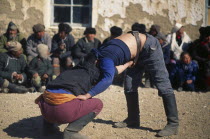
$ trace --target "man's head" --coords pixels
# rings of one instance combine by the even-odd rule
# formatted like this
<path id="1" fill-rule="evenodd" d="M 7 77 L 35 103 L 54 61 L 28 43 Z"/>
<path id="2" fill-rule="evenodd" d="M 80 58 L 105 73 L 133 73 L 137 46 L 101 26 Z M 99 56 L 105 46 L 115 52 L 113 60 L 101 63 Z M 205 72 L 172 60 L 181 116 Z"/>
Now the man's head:
<path id="1" fill-rule="evenodd" d="M 203 40 L 209 43 L 210 43 L 210 27 L 209 26 L 207 27 L 203 27 L 202 34 Z M 201 31 L 200 30 L 200 32 L 201 32 Z"/>
<path id="2" fill-rule="evenodd" d="M 19 42 L 15 41 L 11 41 L 7 43 L 9 44 L 8 45 L 7 48 L 8 46 L 8 51 L 15 57 L 17 58 L 20 57 L 21 54 L 23 53 L 22 46 Z"/>
<path id="3" fill-rule="evenodd" d="M 33 26 L 33 31 L 37 39 L 40 39 L 44 36 L 45 32 L 45 26 L 41 24 L 37 24 Z"/>
<path id="4" fill-rule="evenodd" d="M 178 23 L 176 23 L 174 27 L 172 32 L 174 32 L 178 35 L 183 35 L 184 31 L 184 26 L 182 24 Z"/>
<path id="5" fill-rule="evenodd" d="M 122 29 L 120 27 L 114 26 L 110 28 L 111 36 L 113 38 L 120 36 L 122 33 Z"/>
<path id="6" fill-rule="evenodd" d="M 191 62 L 191 58 L 189 53 L 185 52 L 182 52 L 180 58 L 183 63 L 188 64 Z"/>
<path id="7" fill-rule="evenodd" d="M 9 40 L 14 40 L 17 35 L 18 31 L 18 27 L 11 21 L 8 25 L 7 34 L 8 32 Z"/>
<path id="8" fill-rule="evenodd" d="M 146 26 L 144 24 L 140 24 L 136 22 L 136 23 L 133 24 L 131 28 L 133 32 L 134 31 L 138 31 L 140 33 L 146 33 Z"/>
<path id="9" fill-rule="evenodd" d="M 158 25 L 154 25 L 156 24 L 152 25 L 150 29 L 149 34 L 155 37 L 160 31 L 160 26 Z"/>
<path id="10" fill-rule="evenodd" d="M 44 59 L 47 59 L 48 57 L 48 46 L 44 44 L 39 44 L 37 47 L 37 52 L 39 56 L 40 57 Z"/>
<path id="11" fill-rule="evenodd" d="M 60 23 L 58 26 L 59 29 L 58 34 L 59 32 L 59 36 L 61 39 L 65 39 L 65 38 L 72 30 L 72 29 L 68 24 Z"/>
<path id="12" fill-rule="evenodd" d="M 96 35 L 96 31 L 95 28 L 88 27 L 87 29 L 86 27 L 86 31 L 85 29 L 84 34 L 88 41 L 93 41 Z"/>
<path id="13" fill-rule="evenodd" d="M 166 38 L 164 34 L 160 33 L 159 32 L 156 36 L 156 37 L 159 41 L 161 45 L 166 41 Z"/>

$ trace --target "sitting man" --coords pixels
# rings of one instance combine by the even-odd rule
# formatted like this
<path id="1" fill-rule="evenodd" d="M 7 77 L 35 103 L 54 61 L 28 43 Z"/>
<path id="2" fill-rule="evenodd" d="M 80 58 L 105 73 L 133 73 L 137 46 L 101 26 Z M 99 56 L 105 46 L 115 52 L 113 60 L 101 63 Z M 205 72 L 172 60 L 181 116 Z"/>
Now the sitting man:
<path id="1" fill-rule="evenodd" d="M 45 32 L 45 26 L 41 24 L 37 24 L 33 26 L 33 30 L 34 34 L 32 34 L 32 35 L 28 37 L 26 49 L 28 57 L 28 62 L 29 64 L 31 60 L 38 55 L 37 50 L 38 43 L 39 44 L 44 44 L 48 46 L 48 52 L 52 51 L 51 50 L 51 37 L 46 33 Z"/>
<path id="2" fill-rule="evenodd" d="M 0 53 L 7 52 L 8 50 L 8 42 L 11 41 L 17 41 L 22 44 L 22 46 L 24 50 L 24 54 L 25 54 L 26 40 L 23 36 L 19 31 L 18 27 L 12 22 L 11 21 L 8 25 L 8 27 L 6 33 L 1 36 L 0 39 Z"/>
<path id="3" fill-rule="evenodd" d="M 122 29 L 120 27 L 114 26 L 110 28 L 111 36 L 107 38 L 103 41 L 103 44 L 109 41 L 110 40 L 111 40 L 121 35 L 122 33 Z"/>
<path id="4" fill-rule="evenodd" d="M 2 53 L 0 55 L 0 73 L 1 83 L 2 91 L 6 93 L 8 92 L 15 93 L 25 93 L 29 91 L 26 87 L 22 86 L 18 86 L 20 85 L 24 85 L 27 79 L 26 72 L 26 61 L 22 53 L 23 52 L 21 44 L 18 42 L 8 42 L 8 52 Z"/>
<path id="5" fill-rule="evenodd" d="M 96 33 L 96 32 L 95 28 L 86 28 L 86 30 L 84 32 L 85 37 L 82 38 L 78 40 L 78 41 L 75 46 L 74 51 L 74 58 L 75 58 L 74 60 L 76 64 L 78 64 L 80 60 L 84 57 L 94 48 L 98 48 L 101 44 L 100 39 L 99 41 L 96 37 L 95 39 Z"/>
<path id="6" fill-rule="evenodd" d="M 39 44 L 37 47 L 38 56 L 32 59 L 32 60 L 29 65 L 29 71 L 30 75 L 32 78 L 32 86 L 39 92 L 43 92 L 44 89 L 48 82 L 51 78 L 53 72 L 53 68 L 52 67 L 51 62 L 48 58 L 48 46 L 43 44 Z"/>
<path id="7" fill-rule="evenodd" d="M 72 50 L 75 43 L 74 41 L 74 37 L 69 33 L 72 31 L 72 28 L 67 24 L 62 23 L 58 25 L 59 30 L 58 33 L 53 36 L 52 43 L 52 48 L 51 50 L 53 62 L 54 72 L 54 73 L 57 77 L 60 73 L 60 67 L 61 65 L 61 69 L 67 69 L 74 66 L 74 64 L 72 56 Z"/>
<path id="8" fill-rule="evenodd" d="M 64 139 L 86 139 L 86 137 L 77 133 L 86 125 L 93 120 L 96 115 L 102 110 L 103 105 L 100 99 L 94 98 L 89 99 L 84 101 L 76 98 L 78 96 L 87 93 L 92 87 L 94 85 L 99 81 L 100 77 L 100 71 L 97 65 L 96 57 L 90 53 L 85 57 L 84 61 L 73 68 L 65 71 L 60 74 L 56 79 L 48 83 L 46 91 L 39 97 L 35 101 L 39 106 L 41 110 L 42 114 L 44 118 L 43 130 L 45 135 L 55 133 L 56 130 L 53 123 L 63 124 L 68 123 L 70 124 L 65 128 L 64 133 Z"/>

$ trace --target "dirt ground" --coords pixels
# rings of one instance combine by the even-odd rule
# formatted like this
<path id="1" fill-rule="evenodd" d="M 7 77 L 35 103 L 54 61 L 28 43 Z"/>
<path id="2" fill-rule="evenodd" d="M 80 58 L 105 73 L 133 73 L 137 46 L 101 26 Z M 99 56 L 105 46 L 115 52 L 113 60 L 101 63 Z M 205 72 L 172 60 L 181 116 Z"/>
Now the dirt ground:
<path id="1" fill-rule="evenodd" d="M 117 129 L 112 127 L 113 123 L 120 121 L 126 118 L 127 113 L 126 108 L 126 104 L 123 92 L 123 88 L 118 86 L 110 86 L 110 88 L 96 97 L 99 98 L 103 101 L 104 107 L 101 113 L 89 124 L 83 129 L 81 133 L 86 135 L 93 139 L 155 139 L 156 132 L 165 126 L 166 120 L 162 102 L 162 98 L 158 97 L 156 89 L 151 89 L 139 88 L 139 96 L 141 115 L 141 127 L 138 129 L 125 128 L 121 129 Z M 19 138 L 24 139 L 33 138 L 40 139 L 38 138 L 47 139 L 57 139 L 61 138 L 61 135 L 45 137 L 42 137 L 41 134 L 42 119 L 40 115 L 40 111 L 38 105 L 34 104 L 34 99 L 40 95 L 40 93 L 30 93 L 26 94 L 0 94 L 0 139 L 12 139 Z M 177 100 L 180 122 L 179 134 L 169 137 L 165 137 L 162 139 L 210 139 L 210 92 L 205 93 L 187 92 L 175 92 Z M 60 130 L 63 131 L 66 125 L 60 125 Z"/>

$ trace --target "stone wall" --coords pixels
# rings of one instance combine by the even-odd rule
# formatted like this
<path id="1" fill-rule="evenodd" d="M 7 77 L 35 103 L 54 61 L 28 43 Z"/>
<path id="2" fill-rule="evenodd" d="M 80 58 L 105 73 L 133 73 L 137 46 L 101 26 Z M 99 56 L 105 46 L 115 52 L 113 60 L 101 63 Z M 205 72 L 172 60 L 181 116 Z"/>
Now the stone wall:
<path id="1" fill-rule="evenodd" d="M 198 30 L 201 25 L 205 27 L 205 0 L 93 0 L 93 10 L 92 21 L 93 27 L 96 27 L 97 31 L 97 37 L 102 40 L 109 36 L 109 28 L 115 25 L 120 27 L 123 29 L 124 33 L 130 30 L 132 24 L 135 22 L 143 23 L 149 29 L 152 24 L 157 24 L 161 26 L 161 31 L 166 34 L 170 33 L 172 28 L 176 22 L 182 23 L 185 27 L 187 32 L 192 39 L 196 39 L 199 35 Z M 47 33 L 48 32 L 52 35 L 57 32 L 57 27 L 50 26 L 50 21 L 51 15 L 50 4 L 51 0 L 0 0 L 0 35 L 6 31 L 7 25 L 11 20 L 16 24 L 17 24 L 21 32 L 22 32 L 27 36 L 32 33 L 32 26 L 37 23 L 45 24 Z M 83 34 L 84 28 L 73 28 L 72 34 L 76 39 L 81 38 Z"/>

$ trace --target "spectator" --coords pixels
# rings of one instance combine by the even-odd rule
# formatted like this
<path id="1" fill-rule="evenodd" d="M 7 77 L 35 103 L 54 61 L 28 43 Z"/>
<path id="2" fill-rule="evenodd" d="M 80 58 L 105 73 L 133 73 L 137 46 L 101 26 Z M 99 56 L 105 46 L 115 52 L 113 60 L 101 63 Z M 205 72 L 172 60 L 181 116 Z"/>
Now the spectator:
<path id="1" fill-rule="evenodd" d="M 174 29 L 173 27 L 172 33 L 167 36 L 167 41 L 170 43 L 172 52 L 174 53 L 174 59 L 179 60 L 180 56 L 180 55 L 183 51 L 186 52 L 188 50 L 189 46 L 190 42 L 191 44 L 191 40 L 190 38 L 186 33 L 184 30 L 184 26 L 183 28 L 182 24 L 176 23 Z"/>
<path id="2" fill-rule="evenodd" d="M 98 48 L 101 44 L 100 39 L 99 41 L 96 37 L 95 39 L 96 33 L 96 32 L 95 28 L 88 27 L 84 32 L 85 37 L 82 38 L 78 40 L 78 41 L 75 46 L 74 53 L 75 58 L 74 60 L 77 65 L 81 59 L 85 56 L 94 48 Z"/>
<path id="3" fill-rule="evenodd" d="M 170 45 L 166 40 L 165 34 L 164 36 L 162 33 L 158 33 L 160 34 L 157 34 L 156 38 L 158 39 L 161 45 L 163 52 L 164 60 L 166 65 L 168 65 L 170 61 Z"/>
<path id="4" fill-rule="evenodd" d="M 199 66 L 199 79 L 198 84 L 199 88 L 205 91 L 208 87 L 208 84 L 207 84 L 210 72 L 209 72 L 210 54 L 210 27 L 203 27 L 201 28 L 200 29 L 200 38 L 196 41 L 193 44 L 191 48 L 192 55 L 193 59 L 197 61 Z"/>
<path id="5" fill-rule="evenodd" d="M 12 42 L 8 42 L 8 52 L 2 53 L 0 55 L 0 72 L 1 84 L 4 93 L 10 92 L 13 93 L 25 93 L 29 91 L 26 87 L 22 86 L 18 86 L 20 85 L 24 85 L 27 79 L 26 72 L 26 61 L 23 55 L 22 54 L 22 47 L 20 43 L 16 41 L 14 43 L 14 41 Z"/>
<path id="6" fill-rule="evenodd" d="M 51 51 L 53 60 L 54 73 L 57 77 L 60 73 L 60 66 L 64 69 L 68 69 L 69 67 L 73 67 L 74 64 L 72 56 L 72 49 L 75 44 L 74 37 L 70 34 L 69 34 L 72 30 L 72 29 L 68 24 L 60 23 L 58 26 L 59 29 L 57 34 L 54 35 L 52 41 L 52 47 Z"/>
<path id="7" fill-rule="evenodd" d="M 33 58 L 29 65 L 29 71 L 30 75 L 32 78 L 32 86 L 39 92 L 43 92 L 43 89 L 44 91 L 46 85 L 52 76 L 53 70 L 51 63 L 51 62 L 48 58 L 48 46 L 43 44 L 39 44 L 37 47 L 37 51 L 38 55 L 37 57 Z"/>
<path id="8" fill-rule="evenodd" d="M 182 52 L 180 57 L 180 61 L 176 64 L 176 68 L 172 71 L 171 78 L 171 83 L 176 86 L 177 84 L 178 91 L 183 91 L 181 90 L 190 91 L 195 91 L 195 86 L 194 84 L 197 78 L 198 68 L 198 66 L 196 62 L 192 61 L 190 56 L 189 53 L 185 52 Z"/>
<path id="9" fill-rule="evenodd" d="M 27 47 L 26 49 L 28 57 L 28 62 L 29 64 L 31 60 L 38 55 L 37 50 L 38 43 L 39 44 L 46 44 L 48 47 L 48 52 L 50 52 L 51 48 L 51 40 L 50 36 L 46 33 L 45 32 L 45 26 L 41 24 L 37 24 L 33 26 L 33 31 L 34 33 L 30 36 L 29 37 L 27 41 Z"/>
<path id="10" fill-rule="evenodd" d="M 160 33 L 160 26 L 159 25 L 155 25 L 155 24 L 151 26 L 149 33 L 151 35 L 154 37 L 155 37 L 159 34 L 157 33 Z"/>
<path id="11" fill-rule="evenodd" d="M 26 40 L 20 32 L 17 26 L 11 21 L 8 25 L 8 27 L 6 33 L 3 34 L 0 38 L 0 53 L 7 52 L 8 52 L 8 42 L 12 41 L 16 41 L 20 43 L 21 43 L 22 46 L 24 50 L 24 52 L 25 54 Z"/>
<path id="12" fill-rule="evenodd" d="M 136 23 L 133 24 L 131 28 L 132 31 L 139 31 L 137 32 L 141 33 L 145 34 L 146 32 L 146 26 L 144 24 L 140 24 L 136 22 Z"/>
<path id="13" fill-rule="evenodd" d="M 114 26 L 110 28 L 111 36 L 105 39 L 103 43 L 104 44 L 110 40 L 115 38 L 121 35 L 122 33 L 122 29 L 120 27 Z"/>

